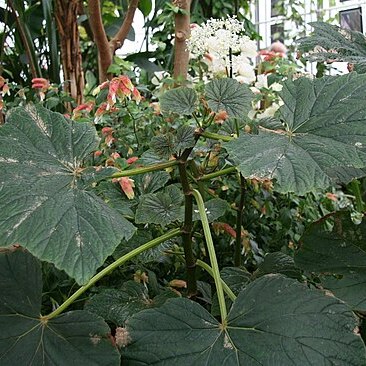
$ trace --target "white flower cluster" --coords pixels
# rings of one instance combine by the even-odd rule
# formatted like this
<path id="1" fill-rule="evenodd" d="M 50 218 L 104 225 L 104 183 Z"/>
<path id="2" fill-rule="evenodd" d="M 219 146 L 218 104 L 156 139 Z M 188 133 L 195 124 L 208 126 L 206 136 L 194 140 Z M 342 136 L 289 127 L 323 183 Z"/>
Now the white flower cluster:
<path id="1" fill-rule="evenodd" d="M 208 65 L 210 71 L 214 74 L 223 74 L 228 72 L 232 67 L 234 77 L 240 82 L 249 83 L 255 81 L 254 67 L 250 64 L 250 58 L 257 56 L 257 47 L 256 43 L 243 34 L 243 23 L 234 17 L 228 17 L 225 19 L 211 19 L 201 25 L 193 25 L 191 31 L 191 35 L 187 43 L 188 49 L 193 57 L 203 57 L 203 59 Z"/>

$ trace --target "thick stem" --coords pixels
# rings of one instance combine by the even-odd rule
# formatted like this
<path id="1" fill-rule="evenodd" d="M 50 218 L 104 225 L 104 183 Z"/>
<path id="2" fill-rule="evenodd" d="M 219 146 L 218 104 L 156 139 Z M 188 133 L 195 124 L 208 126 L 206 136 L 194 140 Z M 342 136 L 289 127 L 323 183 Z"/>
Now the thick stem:
<path id="1" fill-rule="evenodd" d="M 175 14 L 175 33 L 174 56 L 174 76 L 175 80 L 186 80 L 188 71 L 189 53 L 186 42 L 190 35 L 190 10 L 191 0 L 173 0 L 173 5 L 177 6 L 183 11 Z"/>
<path id="2" fill-rule="evenodd" d="M 201 136 L 211 139 L 216 140 L 221 140 L 225 142 L 228 142 L 234 139 L 234 137 L 223 135 L 215 133 L 212 133 L 210 132 L 205 131 L 201 133 Z"/>
<path id="3" fill-rule="evenodd" d="M 201 195 L 197 190 L 193 190 L 192 193 L 196 200 L 203 228 L 206 241 L 208 247 L 211 264 L 214 279 L 216 287 L 222 322 L 226 322 L 225 321 L 227 317 L 227 312 L 222 282 L 219 269 L 215 250 L 211 233 L 207 216 L 205 209 L 204 203 Z"/>
<path id="4" fill-rule="evenodd" d="M 139 0 L 131 0 L 128 7 L 123 23 L 119 30 L 113 38 L 109 42 L 112 54 L 119 48 L 122 47 L 132 25 L 134 17 L 136 10 L 138 7 Z"/>
<path id="5" fill-rule="evenodd" d="M 238 170 L 234 167 L 229 167 L 212 173 L 201 176 L 198 180 L 201 181 L 205 181 L 210 180 L 217 177 L 230 174 L 235 172 Z"/>
<path id="6" fill-rule="evenodd" d="M 182 238 L 185 257 L 187 277 L 187 290 L 188 296 L 192 296 L 196 295 L 197 291 L 196 270 L 196 261 L 193 253 L 192 242 L 193 216 L 193 202 L 192 191 L 188 179 L 186 168 L 186 160 L 182 160 L 178 166 L 181 180 L 182 187 L 185 199 L 185 211 L 184 222 L 182 230 Z"/>
<path id="7" fill-rule="evenodd" d="M 108 266 L 100 272 L 90 279 L 88 283 L 80 288 L 59 307 L 54 311 L 46 316 L 42 316 L 42 320 L 49 320 L 56 317 L 69 307 L 72 303 L 84 293 L 92 286 L 98 281 L 129 260 L 133 258 L 141 253 L 158 245 L 168 240 L 181 235 L 181 231 L 178 227 L 161 236 L 150 241 L 146 243 L 126 254 Z"/>
<path id="8" fill-rule="evenodd" d="M 107 68 L 111 65 L 112 61 L 112 55 L 110 51 L 110 47 L 108 39 L 103 25 L 100 0 L 89 0 L 88 4 L 89 18 L 89 23 L 91 27 L 93 34 L 94 41 L 97 47 L 98 51 L 99 82 L 102 83 L 107 79 Z"/>
<path id="9" fill-rule="evenodd" d="M 227 294 L 232 301 L 235 301 L 236 297 L 236 296 L 232 291 L 228 285 L 221 279 L 222 284 L 224 292 Z M 202 268 L 207 272 L 213 277 L 214 277 L 214 274 L 212 268 L 206 263 L 202 261 L 197 259 L 196 263 L 197 263 L 198 266 Z"/>
<path id="10" fill-rule="evenodd" d="M 112 64 L 115 51 L 123 45 L 133 22 L 135 12 L 138 6 L 139 0 L 131 0 L 128 7 L 124 20 L 120 28 L 113 38 L 109 42 L 103 25 L 100 0 L 89 0 L 89 21 L 93 34 L 94 41 L 98 49 L 99 82 L 101 83 L 112 76 L 108 74 L 108 67 Z"/>
<path id="11" fill-rule="evenodd" d="M 235 248 L 234 253 L 234 264 L 236 267 L 240 267 L 241 263 L 242 241 L 242 230 L 243 210 L 244 206 L 245 190 L 245 181 L 242 175 L 240 173 L 240 199 L 239 204 L 237 209 L 236 228 Z"/>
<path id="12" fill-rule="evenodd" d="M 105 178 L 106 179 L 117 178 L 137 175 L 155 171 L 160 170 L 162 170 L 178 165 L 180 161 L 174 160 L 164 163 L 157 164 L 145 167 L 136 168 L 136 169 L 125 170 L 114 174 L 109 177 Z"/>

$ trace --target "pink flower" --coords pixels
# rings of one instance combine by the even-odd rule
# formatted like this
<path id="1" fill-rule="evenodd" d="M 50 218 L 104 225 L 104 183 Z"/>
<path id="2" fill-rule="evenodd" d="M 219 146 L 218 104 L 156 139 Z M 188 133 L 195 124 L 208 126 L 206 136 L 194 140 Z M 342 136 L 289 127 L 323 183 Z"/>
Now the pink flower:
<path id="1" fill-rule="evenodd" d="M 38 89 L 43 92 L 47 91 L 49 89 L 50 85 L 49 81 L 47 79 L 41 78 L 33 78 L 32 81 L 32 88 L 34 89 Z"/>
<path id="2" fill-rule="evenodd" d="M 103 135 L 106 135 L 104 136 L 108 135 L 113 134 L 113 128 L 111 127 L 103 127 L 101 131 Z"/>
<path id="3" fill-rule="evenodd" d="M 97 157 L 101 156 L 103 154 L 102 151 L 98 150 L 94 152 L 94 156 Z"/>
<path id="4" fill-rule="evenodd" d="M 138 157 L 132 157 L 128 159 L 127 160 L 127 164 L 131 165 L 131 164 L 135 163 L 138 159 Z"/>
<path id="5" fill-rule="evenodd" d="M 76 107 L 73 111 L 73 113 L 79 112 L 82 111 L 91 112 L 94 106 L 94 102 L 93 101 L 89 101 L 89 102 L 82 104 Z"/>
<path id="6" fill-rule="evenodd" d="M 117 152 L 115 152 L 111 154 L 111 157 L 114 159 L 120 158 L 121 157 L 119 153 Z"/>
<path id="7" fill-rule="evenodd" d="M 119 178 L 115 178 L 111 181 L 114 183 L 120 183 L 118 184 L 122 187 L 121 188 L 126 195 L 128 199 L 133 199 L 134 197 L 134 193 L 133 188 L 135 187 L 134 182 L 133 180 L 127 177 L 123 177 Z"/>

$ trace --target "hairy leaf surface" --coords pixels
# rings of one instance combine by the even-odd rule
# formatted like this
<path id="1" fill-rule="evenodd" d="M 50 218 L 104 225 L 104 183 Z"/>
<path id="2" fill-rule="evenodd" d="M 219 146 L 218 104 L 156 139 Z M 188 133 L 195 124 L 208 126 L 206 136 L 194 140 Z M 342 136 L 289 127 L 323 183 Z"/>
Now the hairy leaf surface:
<path id="1" fill-rule="evenodd" d="M 228 78 L 220 79 L 214 80 L 207 84 L 205 88 L 207 102 L 213 112 L 226 111 L 230 117 L 245 117 L 251 108 L 251 101 L 253 100 L 254 96 L 247 85 L 239 83 L 238 81 Z"/>
<path id="2" fill-rule="evenodd" d="M 172 112 L 179 114 L 186 115 L 191 115 L 195 110 L 196 106 L 197 96 L 196 92 L 192 89 L 187 87 L 180 87 L 167 91 L 160 99 L 160 106 L 163 111 Z"/>
<path id="3" fill-rule="evenodd" d="M 84 168 L 83 162 L 97 147 L 98 141 L 95 130 L 90 126 L 65 119 L 62 115 L 50 111 L 40 106 L 29 106 L 13 109 L 8 115 L 6 124 L 0 128 L 0 229 L 1 245 L 5 246 L 19 243 L 40 259 L 51 262 L 82 284 L 86 282 L 104 262 L 107 256 L 111 254 L 122 238 L 129 238 L 135 230 L 134 226 L 107 205 L 101 199 L 88 189 L 88 185 L 93 181 L 94 172 Z"/>
<path id="4" fill-rule="evenodd" d="M 305 78 L 285 82 L 281 96 L 284 102 L 279 111 L 279 118 L 282 125 L 282 129 L 270 128 L 260 128 L 258 135 L 245 134 L 236 139 L 224 144 L 231 158 L 245 177 L 261 179 L 276 179 L 275 189 L 283 193 L 294 192 L 300 195 L 319 189 L 325 188 L 332 184 L 335 177 L 341 178 L 334 172 L 347 167 L 349 174 L 360 174 L 358 169 L 366 167 L 366 114 L 363 104 L 366 99 L 366 90 L 364 86 L 366 75 L 359 75 L 353 73 L 342 76 L 333 76 L 312 80 Z M 346 176 L 347 180 L 353 177 Z"/>
<path id="5" fill-rule="evenodd" d="M 351 63 L 355 65 L 355 71 L 362 73 L 366 72 L 366 38 L 362 33 L 346 29 L 324 22 L 314 22 L 309 24 L 314 28 L 312 35 L 299 40 L 299 50 L 305 52 L 305 57 L 311 61 L 327 61 L 331 60 Z"/>

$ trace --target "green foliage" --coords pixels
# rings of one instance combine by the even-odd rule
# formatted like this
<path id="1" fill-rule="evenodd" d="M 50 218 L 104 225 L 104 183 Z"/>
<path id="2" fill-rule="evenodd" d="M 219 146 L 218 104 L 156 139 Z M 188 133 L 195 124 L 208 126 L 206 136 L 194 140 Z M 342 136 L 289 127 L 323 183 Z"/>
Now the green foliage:
<path id="1" fill-rule="evenodd" d="M 331 291 L 334 295 L 348 303 L 354 310 L 365 311 L 366 307 L 365 289 L 366 263 L 365 245 L 366 227 L 365 219 L 360 225 L 355 225 L 351 220 L 348 213 L 343 212 L 327 217 L 334 219 L 332 231 L 327 229 L 323 220 L 314 223 L 310 227 L 304 234 L 301 239 L 301 245 L 295 257 L 296 263 L 300 268 L 308 272 L 315 273 L 324 288 Z"/>
<path id="2" fill-rule="evenodd" d="M 78 124 L 40 106 L 30 106 L 26 108 L 15 108 L 9 113 L 6 125 L 0 128 L 0 168 L 2 172 L 0 180 L 0 219 L 1 247 L 17 243 L 25 247 L 40 259 L 51 262 L 82 284 L 87 282 L 97 269 L 113 251 L 122 239 L 131 237 L 135 229 L 133 225 L 109 207 L 89 189 L 95 180 L 95 170 L 85 166 L 85 160 L 97 147 L 98 141 L 95 129 L 86 124 Z"/>
<path id="3" fill-rule="evenodd" d="M 42 281 L 40 267 L 38 261 L 28 253 L 19 251 L 0 253 L 0 285 L 2 290 L 0 294 L 0 326 L 2 330 L 0 337 L 0 356 L 1 364 L 5 366 L 12 366 L 17 359 L 20 365 L 33 364 L 44 366 L 70 364 L 88 364 L 97 366 L 108 365 L 118 365 L 120 356 L 118 352 L 107 337 L 110 330 L 106 323 L 99 317 L 84 311 L 74 311 L 68 312 L 53 320 L 45 320 L 40 317 L 42 288 Z"/>
<path id="4" fill-rule="evenodd" d="M 180 88 L 173 89 L 165 93 L 160 99 L 160 103 L 162 111 L 166 111 L 186 115 L 191 115 L 195 111 L 197 99 L 197 94 L 193 89 L 186 87 L 178 87 Z"/>
<path id="5" fill-rule="evenodd" d="M 126 327 L 130 340 L 123 355 L 127 365 L 148 364 L 166 364 L 174 359 L 175 365 L 202 364 L 258 365 L 290 364 L 299 365 L 326 364 L 336 359 L 339 365 L 363 365 L 365 361 L 365 350 L 360 337 L 353 332 L 359 323 L 346 305 L 334 297 L 325 296 L 322 292 L 308 289 L 294 280 L 277 275 L 265 276 L 249 285 L 239 294 L 228 316 L 226 324 L 222 325 L 201 306 L 187 299 L 177 299 L 169 301 L 159 309 L 151 309 L 137 314 L 128 321 Z"/>
<path id="6" fill-rule="evenodd" d="M 299 39 L 299 49 L 305 53 L 307 59 L 311 61 L 322 61 L 320 62 L 339 61 L 348 62 L 355 65 L 355 71 L 362 73 L 366 72 L 366 38 L 362 33 L 345 29 L 341 29 L 340 27 L 323 22 L 314 22 L 309 24 L 315 29 L 311 36 Z"/>
<path id="7" fill-rule="evenodd" d="M 147 289 L 144 285 L 133 281 L 128 281 L 123 284 L 122 289 L 106 289 L 102 290 L 97 294 L 92 297 L 86 305 L 85 309 L 100 316 L 105 320 L 121 326 L 134 314 L 139 312 L 144 309 L 161 306 L 167 299 L 177 297 L 177 294 L 170 290 L 167 290 L 159 295 L 151 299 Z"/>
<path id="8" fill-rule="evenodd" d="M 183 196 L 179 188 L 174 185 L 166 187 L 163 192 L 147 194 L 142 197 L 136 212 L 136 223 L 151 223 L 165 226 L 175 221 L 181 221 L 183 216 L 183 208 L 182 206 Z"/>
<path id="9" fill-rule="evenodd" d="M 364 131 L 366 116 L 361 105 L 358 100 L 365 97 L 365 90 L 362 86 L 365 81 L 365 76 L 352 73 L 347 75 L 313 80 L 306 78 L 285 82 L 281 96 L 285 104 L 280 108 L 279 119 L 283 128 L 269 126 L 265 129 L 259 129 L 258 135 L 245 135 L 224 145 L 226 149 L 245 177 L 259 179 L 276 179 L 275 189 L 282 193 L 293 192 L 300 195 L 321 188 L 327 188 L 336 177 L 334 170 L 352 167 L 356 168 L 350 173 L 356 173 L 362 176 L 363 172 L 356 169 L 365 167 L 366 161 Z M 348 176 L 347 181 L 353 178 Z"/>
<path id="10" fill-rule="evenodd" d="M 213 112 L 226 111 L 230 117 L 242 117 L 248 113 L 251 108 L 251 102 L 253 99 L 253 95 L 248 86 L 244 84 L 240 84 L 237 80 L 227 78 L 225 79 L 214 80 L 206 85 L 205 89 L 207 101 L 209 106 Z"/>

